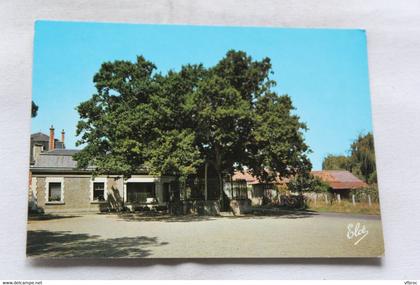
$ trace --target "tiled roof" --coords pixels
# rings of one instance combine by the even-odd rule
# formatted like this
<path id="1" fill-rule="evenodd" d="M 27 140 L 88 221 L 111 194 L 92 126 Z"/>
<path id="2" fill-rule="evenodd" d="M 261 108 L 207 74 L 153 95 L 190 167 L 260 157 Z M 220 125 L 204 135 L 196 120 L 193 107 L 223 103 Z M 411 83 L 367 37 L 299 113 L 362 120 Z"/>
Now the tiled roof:
<path id="1" fill-rule="evenodd" d="M 78 150 L 56 149 L 54 150 L 41 153 L 36 161 L 35 160 L 34 168 L 59 168 L 72 169 L 77 167 L 77 163 L 72 156 L 76 153 L 80 151 Z"/>
<path id="2" fill-rule="evenodd" d="M 54 150 L 43 152 L 42 155 L 64 155 L 71 156 L 81 151 L 77 149 L 54 149 Z"/>
<path id="3" fill-rule="evenodd" d="M 247 171 L 242 172 L 236 171 L 232 177 L 233 182 L 234 181 L 239 180 L 244 180 L 249 184 L 258 184 L 259 182 L 257 178 L 253 176 Z"/>
<path id="4" fill-rule="evenodd" d="M 49 136 L 41 132 L 36 132 L 38 133 L 31 134 L 31 140 L 36 141 L 47 141 L 48 143 L 49 139 Z"/>
<path id="5" fill-rule="evenodd" d="M 322 180 L 329 184 L 332 189 L 350 189 L 361 188 L 367 186 L 367 184 L 355 176 L 351 172 L 344 170 L 323 170 L 321 171 L 312 171 L 311 173 L 315 176 L 319 177 Z"/>
<path id="6" fill-rule="evenodd" d="M 324 170 L 322 171 L 312 171 L 311 173 L 327 183 L 328 183 L 331 188 L 336 190 L 343 189 L 349 189 L 362 188 L 368 185 L 348 171 L 342 170 Z M 260 184 L 259 180 L 255 177 L 251 175 L 248 171 L 240 172 L 238 171 L 233 174 L 232 180 L 246 180 L 247 183 L 251 185 L 256 184 Z M 276 181 L 277 184 L 282 184 L 286 183 L 290 180 L 285 178 L 279 179 L 279 177 Z"/>
<path id="7" fill-rule="evenodd" d="M 91 165 L 84 169 L 77 169 L 77 162 L 73 159 L 73 155 L 81 151 L 80 150 L 74 149 L 53 149 L 55 150 L 42 152 L 36 160 L 33 166 L 31 166 L 32 171 L 41 172 L 55 172 L 59 173 L 68 172 L 89 172 L 95 169 L 95 166 Z M 147 170 L 144 168 L 140 168 L 135 174 L 147 174 Z"/>
<path id="8" fill-rule="evenodd" d="M 259 184 L 261 183 L 259 180 L 246 170 L 243 171 L 245 172 L 236 171 L 233 176 L 232 179 L 233 181 L 238 180 L 246 180 L 247 183 L 251 185 L 255 184 Z M 279 179 L 281 178 L 277 178 L 275 183 L 278 184 L 283 184 L 288 182 L 290 180 L 286 178 Z"/>

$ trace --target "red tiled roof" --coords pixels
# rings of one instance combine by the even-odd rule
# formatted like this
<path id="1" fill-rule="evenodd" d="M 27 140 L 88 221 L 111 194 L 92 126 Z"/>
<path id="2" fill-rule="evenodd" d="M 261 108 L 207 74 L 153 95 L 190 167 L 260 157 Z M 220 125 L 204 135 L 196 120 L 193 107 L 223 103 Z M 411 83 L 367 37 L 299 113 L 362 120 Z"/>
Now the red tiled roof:
<path id="1" fill-rule="evenodd" d="M 368 185 L 348 171 L 342 170 L 324 170 L 322 171 L 312 171 L 311 173 L 315 176 L 326 182 L 333 189 L 337 190 L 362 188 Z M 252 185 L 256 184 L 260 184 L 261 182 L 249 172 L 245 170 L 243 173 L 238 171 L 235 172 L 232 178 L 233 181 L 238 180 L 245 180 L 248 184 Z M 278 178 L 276 180 L 276 184 L 283 184 L 288 183 L 289 179 L 285 178 L 282 179 Z"/>
<path id="2" fill-rule="evenodd" d="M 318 177 L 329 185 L 333 189 L 337 190 L 344 189 L 350 189 L 361 188 L 367 186 L 367 184 L 358 178 L 348 171 L 344 170 L 325 170 L 321 171 L 314 171 L 310 172 L 315 176 Z"/>
<path id="3" fill-rule="evenodd" d="M 246 180 L 247 184 L 253 185 L 256 184 L 260 184 L 261 182 L 255 177 L 250 173 L 248 171 L 244 170 L 244 172 L 236 171 L 233 176 L 232 179 L 233 181 L 238 180 Z M 289 180 L 285 178 L 279 179 L 281 178 L 277 178 L 275 183 L 278 184 L 283 184 L 288 182 Z"/>
<path id="4" fill-rule="evenodd" d="M 251 175 L 248 171 L 244 171 L 244 173 L 237 171 L 236 171 L 232 177 L 233 182 L 234 181 L 239 180 L 247 180 L 245 181 L 249 184 L 255 184 L 259 183 L 257 178 Z"/>

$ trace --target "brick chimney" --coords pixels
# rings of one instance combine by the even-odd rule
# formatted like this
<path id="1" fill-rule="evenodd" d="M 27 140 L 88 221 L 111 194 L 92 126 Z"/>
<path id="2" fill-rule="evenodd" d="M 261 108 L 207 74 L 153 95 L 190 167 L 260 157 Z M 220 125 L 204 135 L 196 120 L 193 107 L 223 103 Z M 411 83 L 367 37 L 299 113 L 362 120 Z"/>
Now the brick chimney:
<path id="1" fill-rule="evenodd" d="M 54 130 L 54 128 L 52 124 L 50 128 L 49 144 L 49 151 L 54 150 L 55 146 Z"/>
<path id="2" fill-rule="evenodd" d="M 61 141 L 63 144 L 64 146 L 65 138 L 65 133 L 64 128 L 61 133 Z"/>

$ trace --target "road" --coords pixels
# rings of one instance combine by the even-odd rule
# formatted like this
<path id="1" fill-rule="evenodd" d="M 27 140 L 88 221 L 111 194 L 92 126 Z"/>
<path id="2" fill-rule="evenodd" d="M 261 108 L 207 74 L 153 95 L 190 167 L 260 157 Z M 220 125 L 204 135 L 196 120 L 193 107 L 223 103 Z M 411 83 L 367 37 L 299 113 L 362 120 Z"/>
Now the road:
<path id="1" fill-rule="evenodd" d="M 133 258 L 137 257 L 160 258 L 166 257 L 187 258 L 213 257 L 217 258 L 226 257 L 346 257 L 381 256 L 384 251 L 381 223 L 379 216 L 368 216 L 345 214 L 299 212 L 301 213 L 285 213 L 275 216 L 213 217 L 172 216 L 162 217 L 148 217 L 126 214 L 122 215 L 110 214 L 76 214 L 64 216 L 48 216 L 43 220 L 31 220 L 28 224 L 28 257 L 51 257 L 55 258 L 74 257 L 110 257 Z"/>

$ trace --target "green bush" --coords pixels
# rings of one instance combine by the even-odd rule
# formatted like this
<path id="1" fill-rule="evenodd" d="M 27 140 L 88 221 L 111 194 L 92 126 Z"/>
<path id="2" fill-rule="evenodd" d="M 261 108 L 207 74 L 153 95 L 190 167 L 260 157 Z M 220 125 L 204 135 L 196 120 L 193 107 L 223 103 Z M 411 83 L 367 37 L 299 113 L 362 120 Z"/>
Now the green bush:
<path id="1" fill-rule="evenodd" d="M 363 188 L 351 190 L 350 195 L 355 195 L 355 197 L 356 201 L 360 202 L 364 202 L 368 201 L 368 195 L 370 195 L 372 204 L 373 203 L 379 203 L 379 194 L 377 184 L 372 184 Z"/>

